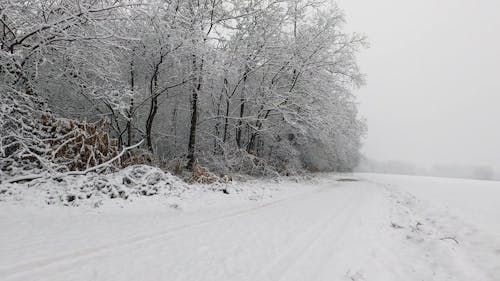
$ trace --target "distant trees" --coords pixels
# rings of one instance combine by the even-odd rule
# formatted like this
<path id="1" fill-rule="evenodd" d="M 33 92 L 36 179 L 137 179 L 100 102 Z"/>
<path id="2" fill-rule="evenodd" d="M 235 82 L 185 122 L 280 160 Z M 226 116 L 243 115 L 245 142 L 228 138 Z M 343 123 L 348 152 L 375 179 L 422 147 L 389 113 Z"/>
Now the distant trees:
<path id="1" fill-rule="evenodd" d="M 500 180 L 500 176 L 494 168 L 490 166 L 460 165 L 461 164 L 439 164 L 426 167 L 417 165 L 417 164 L 398 161 L 377 161 L 364 157 L 360 161 L 359 165 L 356 167 L 356 171 L 360 172 L 375 173 L 398 174 L 408 175 L 431 176 L 439 177 L 460 178 L 484 180 Z"/>
<path id="2" fill-rule="evenodd" d="M 352 90 L 364 82 L 356 63 L 356 53 L 367 44 L 363 36 L 345 33 L 342 28 L 344 17 L 338 8 L 328 1 L 312 0 L 208 0 L 204 1 L 174 0 L 113 1 L 103 0 L 8 1 L 0 2 L 0 82 L 1 86 L 46 100 L 48 108 L 64 118 L 92 121 L 105 117 L 111 121 L 111 135 L 119 140 L 120 146 L 129 146 L 144 138 L 144 146 L 164 165 L 184 165 L 188 168 L 199 162 L 220 173 L 239 172 L 256 174 L 277 173 L 290 174 L 302 169 L 317 170 L 350 170 L 357 164 L 365 124 L 358 118 Z"/>

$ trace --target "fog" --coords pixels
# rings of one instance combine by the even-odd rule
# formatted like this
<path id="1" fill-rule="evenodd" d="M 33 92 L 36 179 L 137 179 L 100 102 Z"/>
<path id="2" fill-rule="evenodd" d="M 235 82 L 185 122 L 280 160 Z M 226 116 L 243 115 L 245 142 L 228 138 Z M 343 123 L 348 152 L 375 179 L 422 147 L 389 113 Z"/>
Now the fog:
<path id="1" fill-rule="evenodd" d="M 500 169 L 500 36 L 499 0 L 423 0 L 419 1 L 383 0 L 378 1 L 360 0 L 337 0 L 338 4 L 346 13 L 348 29 L 366 34 L 372 46 L 361 54 L 360 63 L 363 72 L 367 74 L 367 85 L 357 92 L 361 115 L 367 119 L 369 128 L 363 151 L 368 158 L 380 161 L 401 161 L 427 167 L 440 164 L 466 166 L 488 166 Z"/>

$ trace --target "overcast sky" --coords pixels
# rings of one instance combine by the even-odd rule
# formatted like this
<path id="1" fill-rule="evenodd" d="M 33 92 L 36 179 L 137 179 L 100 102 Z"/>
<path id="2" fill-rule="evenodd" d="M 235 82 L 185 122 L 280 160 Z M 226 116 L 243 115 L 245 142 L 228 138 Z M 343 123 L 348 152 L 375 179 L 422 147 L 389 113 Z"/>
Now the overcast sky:
<path id="1" fill-rule="evenodd" d="M 369 130 L 363 151 L 368 157 L 379 160 L 399 160 L 428 165 L 437 163 L 450 164 L 492 165 L 500 168 L 500 0 L 337 0 L 338 5 L 345 11 L 348 23 L 348 30 L 361 32 L 368 35 L 371 47 L 360 55 L 360 62 L 363 72 L 367 74 L 367 85 L 357 93 L 360 104 L 360 112 L 368 121 Z"/>

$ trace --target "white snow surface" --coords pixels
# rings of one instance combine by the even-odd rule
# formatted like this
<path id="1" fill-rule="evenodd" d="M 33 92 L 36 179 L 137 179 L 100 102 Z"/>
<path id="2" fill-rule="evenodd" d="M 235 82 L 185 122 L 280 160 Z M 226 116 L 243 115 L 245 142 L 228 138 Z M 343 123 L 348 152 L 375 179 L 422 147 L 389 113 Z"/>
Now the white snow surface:
<path id="1" fill-rule="evenodd" d="M 0 208 L 0 280 L 118 280 L 197 280 L 235 281 L 240 280 L 343 280 L 352 281 L 431 280 L 500 281 L 500 182 L 495 182 L 373 174 L 331 175 L 325 174 L 302 182 L 269 182 L 259 181 L 212 188 L 204 186 L 182 188 L 183 192 L 163 193 L 159 196 L 134 196 L 121 200 L 104 198 L 98 209 L 94 204 L 63 205 L 58 204 L 47 205 L 28 196 L 28 192 L 1 197 Z M 360 181 L 338 181 L 338 179 L 356 179 Z"/>

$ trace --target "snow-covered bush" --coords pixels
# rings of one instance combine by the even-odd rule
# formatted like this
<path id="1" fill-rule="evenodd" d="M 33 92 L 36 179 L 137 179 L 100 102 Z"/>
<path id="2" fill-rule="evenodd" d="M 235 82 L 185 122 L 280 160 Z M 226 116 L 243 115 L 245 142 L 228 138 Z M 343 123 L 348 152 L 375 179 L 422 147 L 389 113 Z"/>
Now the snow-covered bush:
<path id="1" fill-rule="evenodd" d="M 229 169 L 233 172 L 255 176 L 275 176 L 279 175 L 275 168 L 265 159 L 249 153 L 243 150 L 238 150 L 228 155 L 228 165 Z"/>
<path id="2" fill-rule="evenodd" d="M 187 186 L 183 181 L 167 172 L 165 172 L 158 168 L 144 165 L 134 165 L 123 169 L 117 172 L 104 175 L 101 174 L 91 173 L 85 175 L 69 176 L 64 177 L 57 180 L 47 179 L 38 179 L 30 183 L 0 184 L 0 201 L 7 200 L 16 200 L 16 198 L 23 198 L 23 200 L 34 200 L 39 204 L 75 206 L 82 205 L 88 205 L 97 207 L 105 201 L 114 200 L 130 200 L 144 196 L 178 196 L 187 190 Z"/>
<path id="3" fill-rule="evenodd" d="M 0 103 L 0 180 L 14 176 L 29 173 L 40 173 L 47 170 L 58 170 L 59 166 L 49 160 L 49 156 L 51 152 L 49 140 L 53 138 L 50 132 L 50 128 L 44 125 L 42 118 L 51 114 L 51 113 L 44 101 L 34 96 L 21 92 L 6 88 L 1 88 Z"/>
<path id="4" fill-rule="evenodd" d="M 211 184 L 223 182 L 224 180 L 211 172 L 205 167 L 201 166 L 198 162 L 199 161 L 195 161 L 195 162 L 192 169 L 192 175 L 190 179 L 189 178 L 189 182 L 193 183 L 206 184 Z"/>

